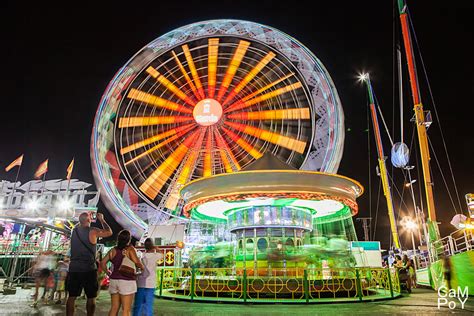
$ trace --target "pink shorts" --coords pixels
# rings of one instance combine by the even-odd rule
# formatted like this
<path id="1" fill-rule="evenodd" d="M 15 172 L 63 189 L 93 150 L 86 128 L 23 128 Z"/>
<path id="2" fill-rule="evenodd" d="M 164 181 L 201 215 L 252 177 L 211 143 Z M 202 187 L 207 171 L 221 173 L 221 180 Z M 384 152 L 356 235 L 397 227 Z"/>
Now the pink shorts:
<path id="1" fill-rule="evenodd" d="M 112 294 L 128 295 L 133 294 L 137 292 L 137 285 L 135 280 L 126 280 L 114 279 L 110 279 L 109 288 L 109 293 Z"/>

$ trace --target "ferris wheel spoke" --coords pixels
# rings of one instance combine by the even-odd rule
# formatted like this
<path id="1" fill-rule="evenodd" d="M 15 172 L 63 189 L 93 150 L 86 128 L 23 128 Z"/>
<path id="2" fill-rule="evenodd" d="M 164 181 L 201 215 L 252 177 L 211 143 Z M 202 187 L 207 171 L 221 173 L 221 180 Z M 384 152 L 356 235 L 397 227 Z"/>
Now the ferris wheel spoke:
<path id="1" fill-rule="evenodd" d="M 291 108 L 293 109 L 271 110 L 263 111 L 247 112 L 243 112 L 235 113 L 227 115 L 228 119 L 247 120 L 289 120 L 310 119 L 310 108 Z"/>
<path id="2" fill-rule="evenodd" d="M 189 124 L 174 128 L 153 136 L 137 142 L 130 145 L 122 148 L 120 149 L 120 153 L 123 155 L 134 150 L 138 149 L 142 147 L 161 140 L 168 137 L 175 135 L 175 134 L 182 135 L 187 132 L 195 126 L 195 125 L 196 124 L 193 123 Z"/>
<path id="3" fill-rule="evenodd" d="M 188 158 L 185 162 L 182 169 L 181 173 L 178 178 L 177 182 L 179 185 L 183 185 L 189 180 L 192 175 L 191 174 L 193 167 L 196 163 L 200 153 L 199 150 L 200 149 L 202 145 L 203 135 L 198 137 L 197 143 L 190 149 L 190 152 Z M 202 134 L 206 132 L 203 128 L 200 133 Z"/>
<path id="4" fill-rule="evenodd" d="M 232 81 L 235 74 L 240 65 L 241 62 L 246 53 L 247 49 L 250 45 L 250 42 L 245 41 L 241 40 L 230 62 L 218 92 L 217 99 L 220 102 L 227 90 Z"/>
<path id="5" fill-rule="evenodd" d="M 198 132 L 194 132 L 189 138 L 185 139 L 183 143 L 180 144 L 176 150 L 171 153 L 151 175 L 141 184 L 139 188 L 145 195 L 151 199 L 155 199 L 158 194 L 166 182 L 173 173 L 177 168 L 185 156 L 195 140 L 197 133 Z"/>
<path id="6" fill-rule="evenodd" d="M 241 101 L 246 101 L 263 92 L 276 85 L 293 76 L 294 74 L 295 73 L 291 73 L 279 79 L 272 82 L 267 85 L 248 95 L 242 98 Z"/>
<path id="7" fill-rule="evenodd" d="M 203 161 L 203 175 L 204 177 L 208 177 L 212 175 L 212 161 L 211 157 L 212 143 L 212 128 L 207 128 L 207 136 L 205 150 Z"/>
<path id="8" fill-rule="evenodd" d="M 183 92 L 175 85 L 165 77 L 158 72 L 157 70 L 152 67 L 148 67 L 146 70 L 147 73 L 154 78 L 166 88 L 176 95 L 179 98 L 184 101 L 188 104 L 194 107 L 196 103 L 194 102 Z"/>
<path id="9" fill-rule="evenodd" d="M 196 88 L 199 94 L 201 99 L 205 98 L 205 96 L 199 76 L 199 75 L 196 68 L 190 51 L 188 45 L 183 45 L 182 48 L 190 70 L 194 80 Z"/>
<path id="10" fill-rule="evenodd" d="M 224 106 L 236 96 L 254 77 L 276 56 L 276 54 L 272 52 L 268 52 L 266 56 L 262 58 L 259 62 L 237 85 L 226 98 L 222 104 L 222 106 Z"/>
<path id="11" fill-rule="evenodd" d="M 249 107 L 258 103 L 275 97 L 288 92 L 301 88 L 302 86 L 301 82 L 297 82 L 287 86 L 271 91 L 267 93 L 246 101 L 239 101 L 235 103 L 225 110 L 224 109 L 224 113 L 230 112 Z"/>
<path id="12" fill-rule="evenodd" d="M 119 119 L 119 128 L 124 128 L 141 126 L 160 125 L 178 123 L 192 121 L 194 117 L 186 116 L 152 116 L 150 117 L 123 117 Z"/>
<path id="13" fill-rule="evenodd" d="M 260 158 L 263 154 L 258 150 L 256 149 L 250 144 L 242 138 L 233 132 L 228 129 L 224 127 L 221 127 L 224 132 L 235 142 L 243 149 L 253 157 L 256 159 Z"/>
<path id="14" fill-rule="evenodd" d="M 170 143 L 178 139 L 179 135 L 175 135 L 171 137 L 158 144 L 153 147 L 134 157 L 126 162 L 125 161 L 125 165 L 127 165 L 136 161 L 144 157 Z"/>
<path id="15" fill-rule="evenodd" d="M 214 98 L 215 89 L 216 83 L 216 76 L 217 70 L 219 39 L 217 38 L 212 38 L 207 42 L 209 43 L 208 52 L 208 97 L 210 98 Z"/>
<path id="16" fill-rule="evenodd" d="M 226 152 L 227 152 L 233 161 L 239 171 L 241 169 L 240 165 L 235 158 L 229 147 L 222 138 L 222 137 L 219 132 L 218 129 L 214 129 L 214 138 L 216 141 L 219 153 L 226 172 L 230 173 L 234 171 L 230 162 L 226 154 Z"/>
<path id="17" fill-rule="evenodd" d="M 129 93 L 127 97 L 134 100 L 143 102 L 150 105 L 184 113 L 192 113 L 192 110 L 185 107 L 169 100 L 164 99 L 148 93 L 132 88 Z"/>
<path id="18" fill-rule="evenodd" d="M 190 87 L 193 92 L 193 93 L 198 100 L 201 98 L 197 90 L 197 89 L 192 81 L 184 67 L 178 57 L 174 51 L 172 51 L 173 56 L 175 60 L 175 61 L 184 77 L 187 83 Z"/>
<path id="19" fill-rule="evenodd" d="M 306 147 L 306 142 L 295 139 L 291 137 L 282 135 L 277 133 L 268 131 L 251 126 L 243 124 L 231 122 L 225 122 L 225 124 L 237 130 L 249 135 L 256 137 L 260 139 L 280 146 L 297 152 L 303 154 Z"/>

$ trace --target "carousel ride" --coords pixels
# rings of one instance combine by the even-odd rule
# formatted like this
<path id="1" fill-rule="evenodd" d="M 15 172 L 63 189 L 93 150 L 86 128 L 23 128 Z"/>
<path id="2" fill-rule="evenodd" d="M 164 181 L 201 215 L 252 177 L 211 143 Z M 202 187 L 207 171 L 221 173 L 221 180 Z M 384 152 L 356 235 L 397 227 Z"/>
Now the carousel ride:
<path id="1" fill-rule="evenodd" d="M 356 240 L 352 218 L 357 212 L 356 198 L 364 191 L 358 182 L 335 174 L 342 156 L 344 136 L 344 117 L 338 94 L 328 73 L 320 61 L 297 40 L 271 27 L 240 20 L 215 20 L 191 24 L 169 32 L 144 47 L 119 70 L 105 91 L 95 118 L 91 148 L 94 175 L 106 206 L 118 222 L 137 238 L 152 236 L 149 227 L 171 224 L 185 224 L 188 259 L 183 261 L 186 266 L 160 269 L 158 293 L 187 298 L 223 298 L 243 300 L 268 297 L 273 299 L 312 300 L 327 295 L 336 298 L 341 295 L 351 299 L 374 295 L 394 296 L 395 279 L 393 285 L 388 270 L 358 270 L 351 258 L 350 241 Z M 217 239 L 216 231 L 224 231 Z"/>

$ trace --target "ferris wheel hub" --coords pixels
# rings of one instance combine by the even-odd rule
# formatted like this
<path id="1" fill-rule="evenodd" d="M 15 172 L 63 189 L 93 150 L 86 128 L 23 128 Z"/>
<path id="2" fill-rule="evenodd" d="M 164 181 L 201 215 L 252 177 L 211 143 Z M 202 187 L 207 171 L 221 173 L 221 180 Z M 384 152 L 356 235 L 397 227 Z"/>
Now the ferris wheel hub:
<path id="1" fill-rule="evenodd" d="M 193 111 L 193 116 L 195 120 L 199 125 L 206 126 L 210 126 L 215 124 L 219 121 L 221 117 L 223 112 L 221 104 L 216 100 L 211 98 L 207 98 L 202 100 L 197 103 Z"/>

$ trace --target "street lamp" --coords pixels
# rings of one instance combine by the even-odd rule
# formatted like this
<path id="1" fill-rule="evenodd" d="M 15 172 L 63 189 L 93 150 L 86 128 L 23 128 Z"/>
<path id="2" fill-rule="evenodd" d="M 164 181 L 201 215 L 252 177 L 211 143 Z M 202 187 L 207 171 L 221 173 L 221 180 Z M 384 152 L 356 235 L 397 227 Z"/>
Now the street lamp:
<path id="1" fill-rule="evenodd" d="M 418 230 L 418 224 L 409 217 L 407 216 L 403 218 L 401 222 L 405 229 L 409 230 L 411 234 L 411 236 L 413 251 L 415 259 L 414 261 L 415 265 L 415 269 L 417 268 L 416 259 L 416 249 L 414 239 L 414 232 L 417 228 Z"/>
<path id="2" fill-rule="evenodd" d="M 413 184 L 418 180 L 415 179 L 413 180 L 412 180 L 409 182 L 405 183 L 405 187 L 407 187 L 407 188 L 411 186 L 413 185 L 411 184 Z"/>

